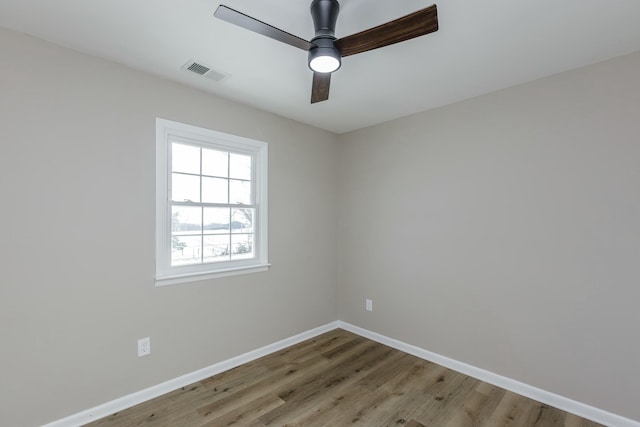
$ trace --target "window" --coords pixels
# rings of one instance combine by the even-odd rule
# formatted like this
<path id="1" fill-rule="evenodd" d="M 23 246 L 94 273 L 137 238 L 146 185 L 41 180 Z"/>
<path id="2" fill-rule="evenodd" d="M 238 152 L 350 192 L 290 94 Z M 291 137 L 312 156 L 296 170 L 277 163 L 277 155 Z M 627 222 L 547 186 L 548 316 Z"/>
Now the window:
<path id="1" fill-rule="evenodd" d="M 267 143 L 261 142 L 157 118 L 156 123 L 157 212 L 156 217 L 156 285 L 165 285 L 265 270 L 269 267 L 267 255 Z"/>

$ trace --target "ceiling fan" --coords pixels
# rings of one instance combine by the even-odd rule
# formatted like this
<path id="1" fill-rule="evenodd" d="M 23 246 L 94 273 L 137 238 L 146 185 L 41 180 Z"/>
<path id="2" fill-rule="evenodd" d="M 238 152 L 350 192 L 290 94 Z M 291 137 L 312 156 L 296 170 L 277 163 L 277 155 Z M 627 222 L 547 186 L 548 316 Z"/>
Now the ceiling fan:
<path id="1" fill-rule="evenodd" d="M 314 72 L 312 85 L 311 104 L 327 100 L 329 96 L 331 73 L 340 68 L 342 57 L 353 55 L 393 44 L 438 31 L 437 9 L 436 4 L 400 18 L 337 40 L 335 36 L 335 28 L 340 7 L 338 0 L 313 0 L 310 9 L 315 28 L 315 37 L 308 41 L 263 22 L 224 5 L 220 5 L 214 13 L 215 17 L 244 28 L 309 52 L 309 68 Z"/>

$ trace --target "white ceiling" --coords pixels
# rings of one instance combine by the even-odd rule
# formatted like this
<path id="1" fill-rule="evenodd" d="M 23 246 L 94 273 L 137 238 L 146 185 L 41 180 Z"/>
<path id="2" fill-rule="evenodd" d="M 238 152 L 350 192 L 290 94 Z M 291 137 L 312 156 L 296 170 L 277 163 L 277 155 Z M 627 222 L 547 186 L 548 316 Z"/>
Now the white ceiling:
<path id="1" fill-rule="evenodd" d="M 329 102 L 309 104 L 312 72 L 307 68 L 307 53 L 214 18 L 213 14 L 220 1 L 203 0 L 0 0 L 0 25 L 68 47 L 99 56 L 318 127 L 341 133 L 454 102 L 624 54 L 640 50 L 640 1 L 636 0 L 486 0 L 480 1 L 438 0 L 440 30 L 433 34 L 344 59 L 342 68 L 333 75 Z M 343 37 L 380 24 L 431 5 L 431 0 L 342 0 L 336 32 L 337 37 Z M 313 26 L 309 11 L 310 0 L 224 0 L 226 5 L 306 39 L 313 38 Z M 216 70 L 231 74 L 224 82 L 216 82 L 180 69 L 191 58 Z"/>

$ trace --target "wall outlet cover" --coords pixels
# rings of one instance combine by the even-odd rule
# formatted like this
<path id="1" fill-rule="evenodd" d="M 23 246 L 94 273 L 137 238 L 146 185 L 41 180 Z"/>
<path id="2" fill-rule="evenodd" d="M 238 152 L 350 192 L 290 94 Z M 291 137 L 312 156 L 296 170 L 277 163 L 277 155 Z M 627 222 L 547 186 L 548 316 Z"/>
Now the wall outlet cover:
<path id="1" fill-rule="evenodd" d="M 150 337 L 146 337 L 138 340 L 138 357 L 140 357 L 148 355 L 151 353 L 150 344 Z"/>

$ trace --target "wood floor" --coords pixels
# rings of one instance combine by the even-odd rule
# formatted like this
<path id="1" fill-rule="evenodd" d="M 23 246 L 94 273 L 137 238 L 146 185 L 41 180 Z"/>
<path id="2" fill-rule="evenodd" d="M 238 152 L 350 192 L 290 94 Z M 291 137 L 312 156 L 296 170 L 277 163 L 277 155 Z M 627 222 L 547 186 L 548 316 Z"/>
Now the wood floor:
<path id="1" fill-rule="evenodd" d="M 345 331 L 338 329 L 281 351 L 183 388 L 92 423 L 87 426 L 168 426 L 175 427 L 268 426 L 401 426 L 408 427 L 435 426 L 439 427 L 484 426 L 592 427 L 598 424 L 561 411 Z"/>

